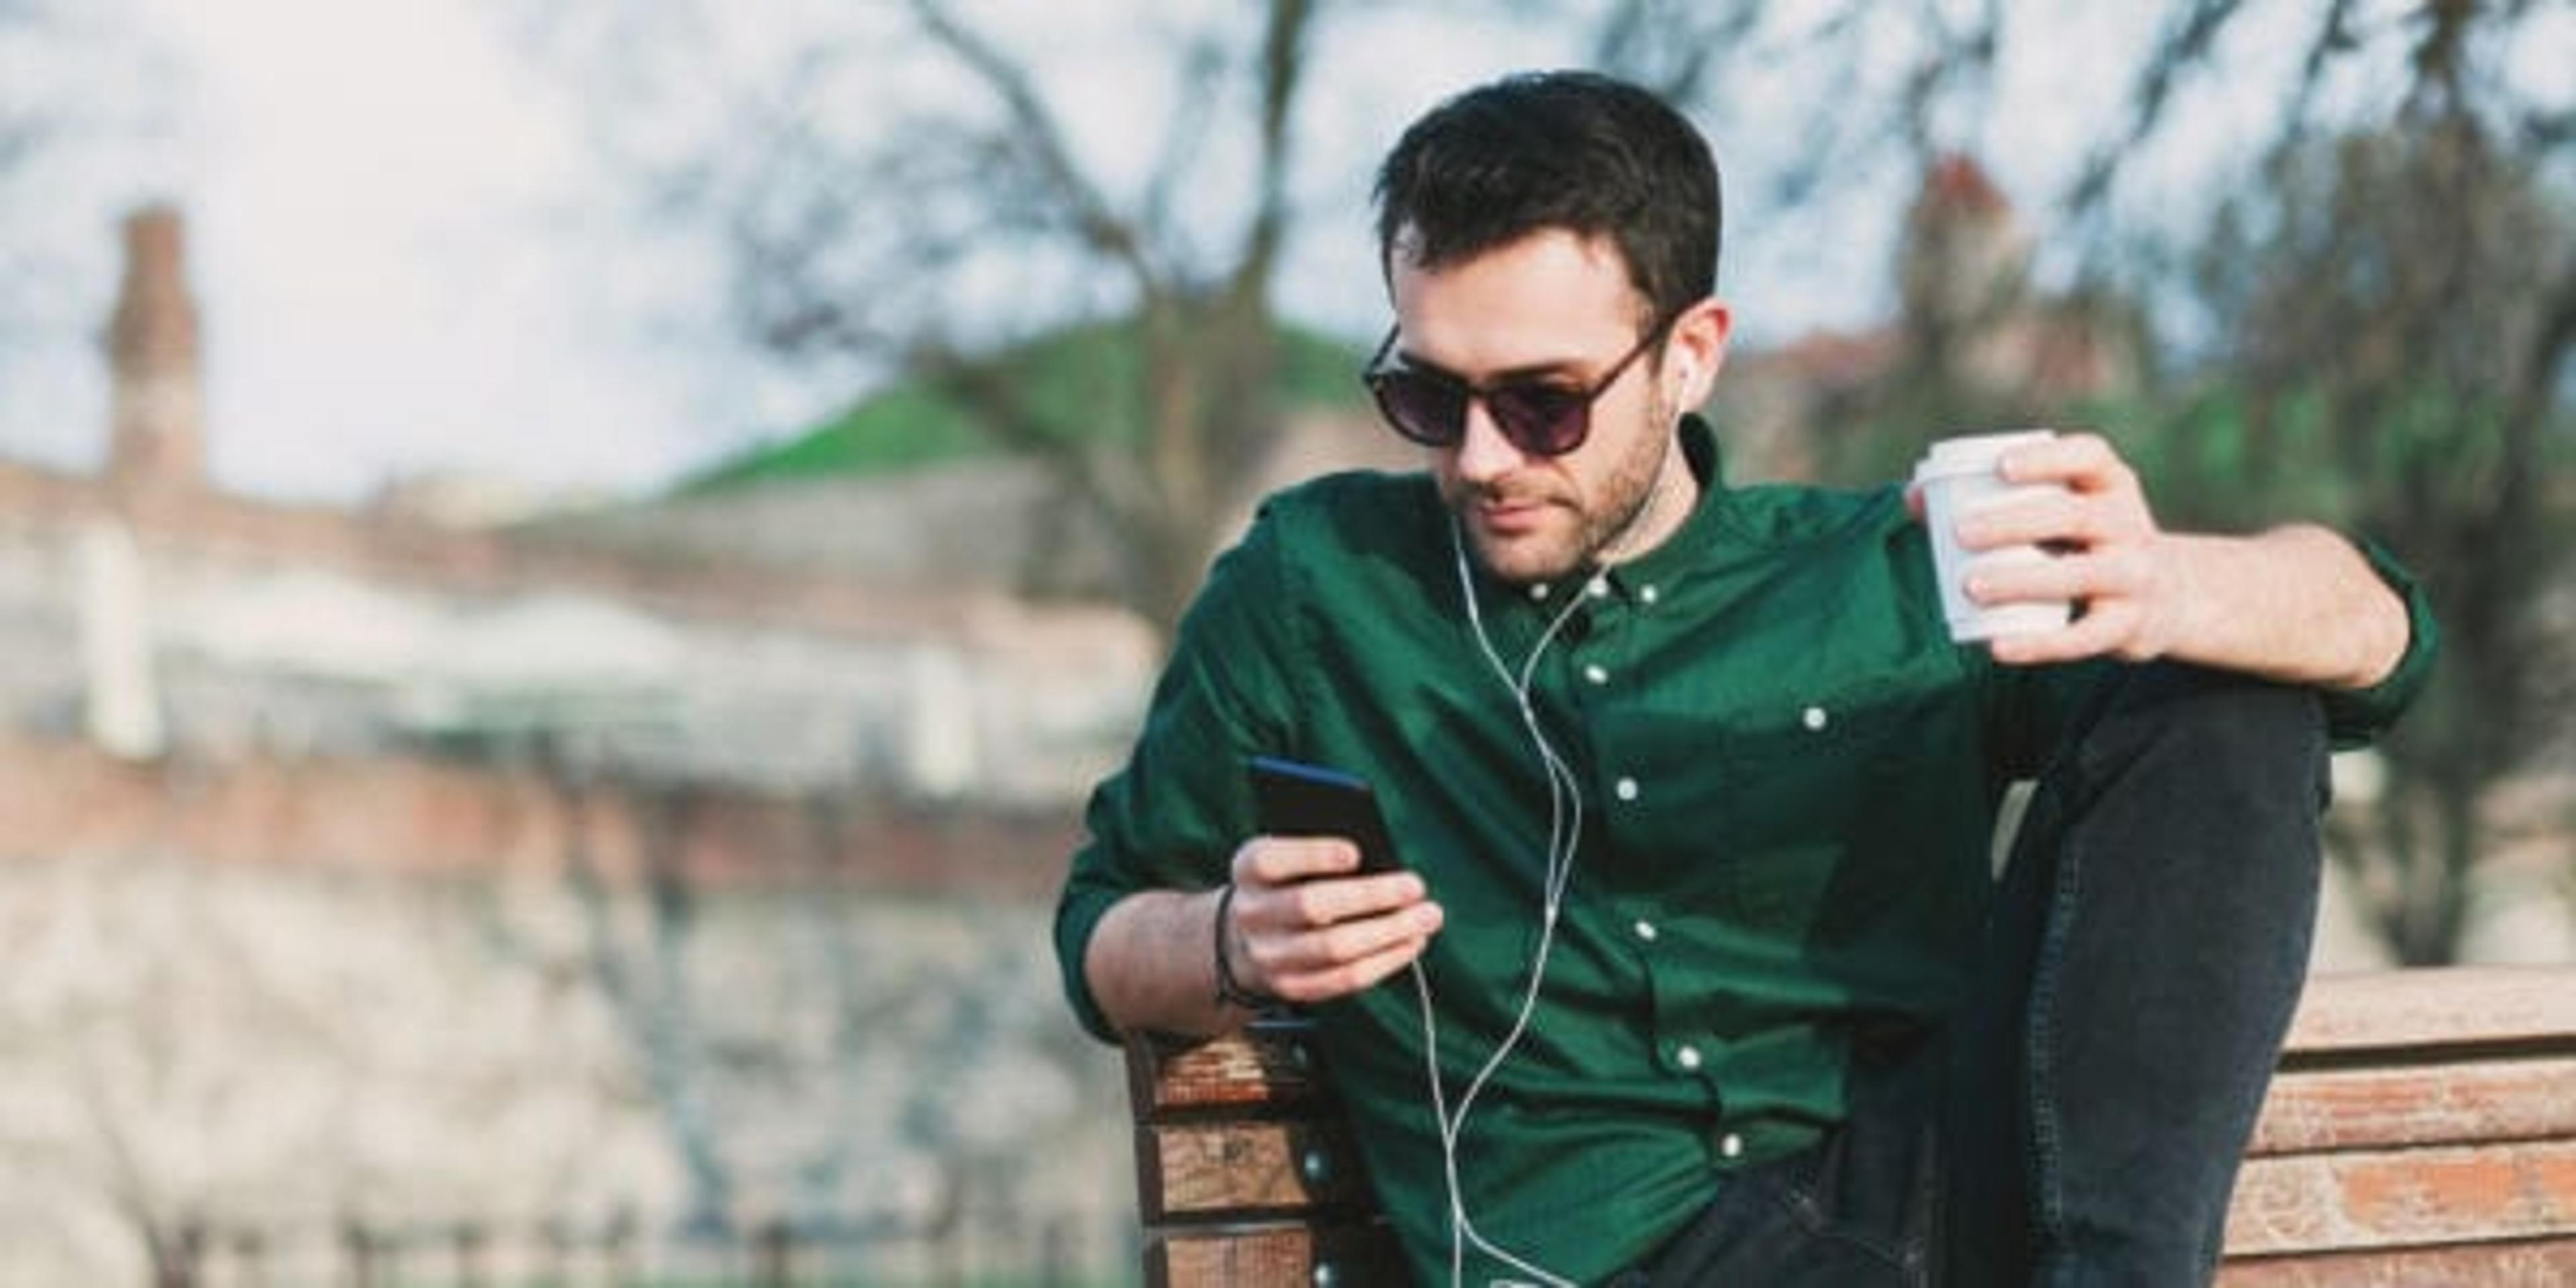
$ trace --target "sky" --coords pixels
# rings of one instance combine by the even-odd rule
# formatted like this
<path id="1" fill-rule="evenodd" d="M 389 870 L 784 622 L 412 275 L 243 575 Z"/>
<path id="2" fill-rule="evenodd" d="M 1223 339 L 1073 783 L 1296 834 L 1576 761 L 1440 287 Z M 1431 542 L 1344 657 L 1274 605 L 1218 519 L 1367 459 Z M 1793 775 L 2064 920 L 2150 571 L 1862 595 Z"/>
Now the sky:
<path id="1" fill-rule="evenodd" d="M 96 459 L 105 422 L 104 374 L 93 343 L 115 294 L 119 216 L 141 201 L 173 201 L 187 218 L 189 270 L 206 342 L 211 467 L 224 487 L 288 499 L 358 501 L 389 478 L 452 471 L 505 477 L 537 489 L 633 490 L 666 478 L 722 446 L 721 429 L 701 423 L 704 376 L 653 339 L 616 258 L 613 195 L 586 156 L 578 104 L 516 49 L 475 0 L 131 0 L 150 41 L 99 60 L 164 78 L 164 100 L 109 121 L 116 146 L 66 188 L 87 199 L 36 215 L 71 280 L 18 397 L 0 397 L 0 451 L 76 466 Z"/>
<path id="2" fill-rule="evenodd" d="M 198 169 L 182 190 L 196 245 L 195 282 L 205 315 L 216 470 L 258 490 L 345 495 L 393 472 L 506 465 L 539 481 L 630 485 L 674 467 L 681 436 L 671 421 L 678 388 L 630 350 L 602 295 L 583 289 L 578 245 L 588 183 L 571 103 L 529 74 L 472 6 L 445 0 L 203 0 L 162 5 L 198 72 Z"/>
<path id="3" fill-rule="evenodd" d="M 828 399 L 750 368 L 723 335 L 716 262 L 641 235 L 575 78 L 502 23 L 503 0 L 121 0 L 75 13 L 130 16 L 137 43 L 100 15 L 89 55 L 16 66 L 18 79 L 52 74 L 58 95 L 92 94 L 99 84 L 162 87 L 106 113 L 106 133 L 126 140 L 85 170 L 18 185 L 0 226 L 43 243 L 61 267 L 33 328 L 0 333 L 22 356 L 0 372 L 0 454 L 83 468 L 101 451 L 106 416 L 103 366 L 94 344 L 115 292 L 117 217 L 140 200 L 175 200 L 189 219 L 191 278 L 205 319 L 212 466 L 222 486 L 287 499 L 359 501 L 390 478 L 447 472 L 500 476 L 538 490 L 643 491 L 756 438 L 786 433 L 829 411 Z M 1363 342 L 1383 325 L 1365 223 L 1365 173 L 1390 131 L 1442 95 L 1507 67 L 1562 60 L 1565 46 L 1520 30 L 1460 38 L 1453 23 L 1395 12 L 1367 39 L 1340 43 L 1308 94 L 1310 205 L 1281 294 L 1290 311 Z M 1793 221 L 1744 220 L 1732 189 L 1724 288 L 1738 303 L 1739 335 L 1777 339 L 1809 326 L 1854 325 L 1883 304 L 1884 236 L 1908 193 L 1894 189 Z M 2082 37 L 2027 42 L 2050 56 L 2005 68 L 1978 141 L 1982 157 L 2017 201 L 2044 195 L 2123 82 L 2073 51 L 2135 48 L 2152 34 L 2117 7 L 2089 8 Z M 1135 84 L 1120 56 L 1132 33 L 1097 20 L 1095 7 L 1041 5 L 1008 30 L 1019 46 L 1060 51 L 1068 68 L 1052 83 L 1074 106 L 1075 134 L 1096 151 L 1136 132 Z M 1797 85 L 1729 85 L 1729 110 L 1709 122 L 1733 178 L 1789 145 Z M 761 0 L 745 28 L 781 40 L 792 0 Z M 2244 134 L 2215 121 L 2200 138 Z"/>
<path id="4" fill-rule="evenodd" d="M 812 390 L 762 376 L 726 341 L 715 262 L 639 236 L 573 78 L 505 26 L 500 0 L 126 0 L 94 10 L 89 71 L 74 72 L 49 50 L 64 95 L 85 95 L 101 84 L 152 84 L 160 93 L 110 105 L 103 132 L 121 142 L 75 173 L 20 186 L 77 196 L 10 212 L 12 236 L 36 236 L 60 268 L 55 295 L 0 390 L 0 453 L 83 469 L 103 450 L 107 390 L 94 339 L 113 303 L 121 214 L 142 201 L 174 201 L 187 217 L 189 266 L 206 342 L 210 466 L 222 487 L 284 499 L 353 502 L 395 477 L 448 473 L 501 477 L 537 490 L 646 491 L 755 438 L 785 435 L 830 410 Z M 1508 67 L 1563 60 L 1563 44 L 1506 32 L 1462 41 L 1452 24 L 1400 15 L 1327 69 L 1339 86 L 1307 95 L 1322 172 L 1318 233 L 1303 238 L 1282 289 L 1290 308 L 1363 341 L 1382 324 L 1365 228 L 1365 173 L 1389 129 L 1446 93 Z M 1081 6 L 1018 11 L 1013 40 L 1072 53 L 1055 82 L 1093 154 L 1135 131 L 1135 80 L 1121 66 L 1130 33 Z M 793 24 L 753 19 L 750 43 Z M 768 0 L 756 12 L 776 19 L 792 6 Z"/>

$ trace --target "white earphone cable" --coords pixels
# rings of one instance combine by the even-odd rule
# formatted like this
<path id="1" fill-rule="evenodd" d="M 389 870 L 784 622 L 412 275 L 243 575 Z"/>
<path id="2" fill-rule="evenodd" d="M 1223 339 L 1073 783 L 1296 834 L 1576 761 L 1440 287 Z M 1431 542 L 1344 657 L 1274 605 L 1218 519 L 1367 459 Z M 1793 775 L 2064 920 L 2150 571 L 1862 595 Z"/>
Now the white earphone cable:
<path id="1" fill-rule="evenodd" d="M 1538 756 L 1549 790 L 1550 823 L 1543 884 L 1541 928 L 1527 983 L 1513 1024 L 1461 1093 L 1454 1114 L 1449 1108 L 1440 1065 L 1435 1010 L 1428 980 L 1418 960 L 1411 968 L 1424 1029 L 1427 1084 L 1440 1132 L 1451 1219 L 1451 1282 L 1463 1284 L 1465 1250 L 1468 1245 L 1551 1288 L 1574 1288 L 1573 1282 L 1493 1244 L 1477 1231 L 1468 1212 L 1457 1160 L 1459 1141 L 1476 1100 L 1525 1035 L 1539 996 L 1580 838 L 1583 801 L 1576 777 L 1545 735 L 1530 695 L 1539 662 L 1583 601 L 1574 594 L 1545 629 L 1517 673 L 1504 660 L 1485 630 L 1462 535 L 1452 526 L 1453 551 L 1467 616 L 1478 646 L 1513 699 Z"/>

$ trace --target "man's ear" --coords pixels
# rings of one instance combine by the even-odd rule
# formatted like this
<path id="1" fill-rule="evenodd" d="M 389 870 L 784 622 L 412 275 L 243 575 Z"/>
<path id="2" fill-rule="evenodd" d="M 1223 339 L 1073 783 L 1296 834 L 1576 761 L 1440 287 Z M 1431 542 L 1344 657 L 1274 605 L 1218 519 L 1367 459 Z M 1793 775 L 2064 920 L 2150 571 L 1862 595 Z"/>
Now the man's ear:
<path id="1" fill-rule="evenodd" d="M 1698 408 L 1710 395 L 1725 358 L 1732 322 L 1731 311 L 1721 299 L 1713 296 L 1699 301 L 1676 318 L 1672 330 L 1671 367 L 1677 382 L 1675 393 L 1679 407 Z"/>

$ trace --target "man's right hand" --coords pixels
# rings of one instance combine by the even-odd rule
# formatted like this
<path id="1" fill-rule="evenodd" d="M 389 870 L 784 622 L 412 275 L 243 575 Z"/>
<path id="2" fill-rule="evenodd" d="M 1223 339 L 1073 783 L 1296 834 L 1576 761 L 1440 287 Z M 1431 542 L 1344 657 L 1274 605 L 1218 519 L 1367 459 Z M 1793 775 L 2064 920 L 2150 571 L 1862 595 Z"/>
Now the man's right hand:
<path id="1" fill-rule="evenodd" d="M 1223 939 L 1235 980 L 1244 988 L 1295 1003 L 1314 1003 L 1359 992 L 1378 983 L 1418 958 L 1443 923 L 1443 909 L 1430 900 L 1423 880 L 1411 871 L 1358 876 L 1358 846 L 1337 837 L 1263 837 L 1250 840 L 1236 850 L 1230 865 L 1235 890 Z"/>

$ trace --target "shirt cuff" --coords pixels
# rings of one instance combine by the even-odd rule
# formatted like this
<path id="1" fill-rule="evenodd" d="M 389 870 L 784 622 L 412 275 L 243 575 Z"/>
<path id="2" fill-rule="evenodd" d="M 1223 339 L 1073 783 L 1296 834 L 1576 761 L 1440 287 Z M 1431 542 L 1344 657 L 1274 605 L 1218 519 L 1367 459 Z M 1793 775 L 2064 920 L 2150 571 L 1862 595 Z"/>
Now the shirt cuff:
<path id="1" fill-rule="evenodd" d="M 2367 688 L 2323 691 L 2329 739 L 2335 750 L 2351 750 L 2366 746 L 2388 730 L 2426 684 L 2439 650 L 2439 629 L 2428 598 L 2415 576 L 2378 542 L 2360 538 L 2355 544 L 2378 576 L 2403 601 L 2409 624 L 2409 640 L 2398 662 L 2388 675 Z"/>
<path id="2" fill-rule="evenodd" d="M 1119 1043 L 1121 1035 L 1106 1017 L 1090 987 L 1085 968 L 1088 945 L 1100 921 L 1123 895 L 1114 889 L 1069 885 L 1058 905 L 1054 932 L 1064 994 L 1083 1030 L 1105 1043 Z"/>

